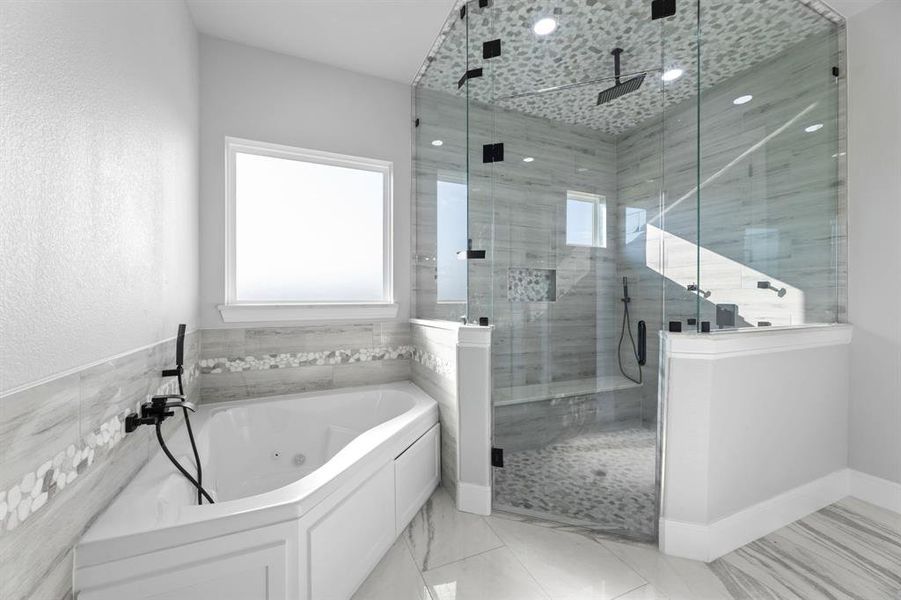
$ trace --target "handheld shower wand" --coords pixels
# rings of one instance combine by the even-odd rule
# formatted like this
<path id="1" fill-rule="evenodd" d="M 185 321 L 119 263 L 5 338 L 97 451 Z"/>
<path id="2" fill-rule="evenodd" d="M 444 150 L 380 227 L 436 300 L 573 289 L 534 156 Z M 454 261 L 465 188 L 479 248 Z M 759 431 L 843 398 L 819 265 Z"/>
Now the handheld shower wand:
<path id="1" fill-rule="evenodd" d="M 631 319 L 629 305 L 631 301 L 628 289 L 628 279 L 624 275 L 623 280 L 623 295 L 622 300 L 624 309 L 622 327 L 617 349 L 617 356 L 619 368 L 622 374 L 627 378 L 636 383 L 641 384 L 643 380 L 642 366 L 646 363 L 646 323 L 642 320 L 638 322 L 638 341 L 637 346 L 633 335 L 631 325 Z M 638 365 L 638 374 L 637 378 L 628 374 L 624 368 L 622 360 L 622 347 L 627 331 L 632 349 L 632 353 Z"/>
<path id="2" fill-rule="evenodd" d="M 211 496 L 202 486 L 202 466 L 188 412 L 196 412 L 196 406 L 185 399 L 183 379 L 184 343 L 186 324 L 180 324 L 176 338 L 176 368 L 162 370 L 162 377 L 177 377 L 178 394 L 172 394 L 153 396 L 149 402 L 144 402 L 140 408 L 140 414 L 134 413 L 127 416 L 125 422 L 125 433 L 131 433 L 141 425 L 154 425 L 157 439 L 164 453 L 173 464 L 197 490 L 197 503 L 202 505 L 204 497 L 210 504 L 215 503 Z M 182 409 L 197 471 L 196 479 L 185 469 L 171 453 L 166 444 L 161 431 L 162 422 L 169 417 L 174 416 L 173 408 Z"/>

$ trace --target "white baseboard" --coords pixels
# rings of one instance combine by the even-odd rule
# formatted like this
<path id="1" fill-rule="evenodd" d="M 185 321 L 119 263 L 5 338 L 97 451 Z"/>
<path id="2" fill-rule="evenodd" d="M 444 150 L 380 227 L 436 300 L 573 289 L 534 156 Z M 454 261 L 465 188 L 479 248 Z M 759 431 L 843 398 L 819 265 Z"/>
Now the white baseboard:
<path id="1" fill-rule="evenodd" d="M 894 482 L 884 479 L 856 470 L 850 470 L 850 495 L 885 509 L 901 513 L 901 483 Z"/>
<path id="2" fill-rule="evenodd" d="M 850 493 L 850 470 L 843 469 L 708 524 L 675 521 L 661 518 L 660 523 L 660 549 L 665 554 L 708 562 L 844 498 Z"/>
<path id="3" fill-rule="evenodd" d="M 491 514 L 491 490 L 490 486 L 483 486 L 461 482 L 457 482 L 457 508 L 462 511 L 486 516 Z"/>

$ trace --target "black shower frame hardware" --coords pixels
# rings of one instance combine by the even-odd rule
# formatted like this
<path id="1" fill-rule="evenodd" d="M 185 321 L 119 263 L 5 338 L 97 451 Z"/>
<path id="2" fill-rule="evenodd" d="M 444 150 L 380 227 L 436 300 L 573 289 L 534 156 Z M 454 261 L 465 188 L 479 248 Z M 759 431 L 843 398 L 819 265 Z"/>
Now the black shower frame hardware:
<path id="1" fill-rule="evenodd" d="M 655 20 L 672 16 L 676 14 L 676 0 L 652 0 L 651 5 L 651 19 Z"/>
<path id="2" fill-rule="evenodd" d="M 468 239 L 467 244 L 467 249 L 456 252 L 458 260 L 480 260 L 486 258 L 486 250 L 473 250 L 472 246 L 473 244 L 472 239 Z"/>
<path id="3" fill-rule="evenodd" d="M 502 45 L 501 40 L 499 37 L 498 39 L 490 40 L 483 43 L 482 50 L 483 59 L 486 60 L 500 56 L 502 52 Z"/>
<path id="4" fill-rule="evenodd" d="M 483 76 L 483 69 L 480 67 L 478 68 L 469 69 L 458 81 L 457 85 L 459 89 L 470 79 L 481 77 Z"/>
<path id="5" fill-rule="evenodd" d="M 492 447 L 491 450 L 491 466 L 493 467 L 504 468 L 504 451 L 502 448 Z"/>
<path id="6" fill-rule="evenodd" d="M 483 163 L 487 163 L 504 162 L 504 143 L 487 144 L 483 145 Z"/>

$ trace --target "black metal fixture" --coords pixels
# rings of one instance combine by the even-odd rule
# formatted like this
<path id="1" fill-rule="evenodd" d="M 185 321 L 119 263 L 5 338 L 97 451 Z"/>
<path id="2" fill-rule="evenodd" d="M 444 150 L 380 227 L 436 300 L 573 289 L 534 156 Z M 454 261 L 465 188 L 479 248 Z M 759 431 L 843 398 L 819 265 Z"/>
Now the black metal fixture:
<path id="1" fill-rule="evenodd" d="M 620 337 L 617 348 L 617 354 L 618 364 L 621 374 L 628 379 L 638 384 L 643 382 L 642 366 L 646 363 L 646 323 L 642 320 L 638 322 L 637 345 L 632 333 L 630 311 L 629 306 L 631 301 L 628 288 L 628 280 L 626 276 L 622 277 L 623 293 L 621 300 L 623 304 L 623 318 Z M 631 375 L 625 370 L 622 359 L 622 347 L 627 333 L 632 349 L 632 354 L 638 366 L 638 377 Z"/>
<path id="2" fill-rule="evenodd" d="M 668 326 L 668 331 L 676 333 L 682 331 L 682 321 L 669 321 Z"/>
<path id="3" fill-rule="evenodd" d="M 651 5 L 651 19 L 655 20 L 672 16 L 676 14 L 676 0 L 652 0 Z"/>
<path id="4" fill-rule="evenodd" d="M 491 452 L 491 466 L 495 467 L 504 468 L 504 458 L 503 449 L 501 448 L 492 447 Z"/>
<path id="5" fill-rule="evenodd" d="M 469 79 L 481 77 L 483 76 L 483 69 L 480 67 L 478 68 L 469 69 L 458 81 L 458 89 L 462 87 Z"/>
<path id="6" fill-rule="evenodd" d="M 629 93 L 633 92 L 639 89 L 645 78 L 646 74 L 642 73 L 625 81 L 621 81 L 621 68 L 620 59 L 623 49 L 618 47 L 613 49 L 611 53 L 614 58 L 614 69 L 615 85 L 604 90 L 599 93 L 597 99 L 597 106 L 609 102 Z"/>
<path id="7" fill-rule="evenodd" d="M 501 55 L 501 39 L 495 39 L 483 43 L 483 59 L 487 60 Z"/>
<path id="8" fill-rule="evenodd" d="M 687 286 L 687 290 L 692 292 L 696 292 L 700 296 L 704 298 L 708 298 L 713 293 L 710 291 L 706 291 L 701 289 L 698 284 L 692 283 Z"/>
<path id="9" fill-rule="evenodd" d="M 784 297 L 787 293 L 786 287 L 778 288 L 772 285 L 771 281 L 757 281 L 757 289 L 769 289 L 775 292 L 779 298 Z"/>
<path id="10" fill-rule="evenodd" d="M 487 163 L 502 162 L 504 159 L 504 143 L 496 143 L 494 144 L 487 144 L 483 145 L 483 163 Z"/>
<path id="11" fill-rule="evenodd" d="M 459 260 L 486 259 L 486 250 L 475 250 L 471 248 L 473 244 L 472 239 L 468 239 L 467 244 L 467 250 L 459 251 L 457 253 L 457 257 Z"/>
<path id="12" fill-rule="evenodd" d="M 162 377 L 177 377 L 179 394 L 169 394 L 152 396 L 150 401 L 141 404 L 139 413 L 129 414 L 125 420 L 125 433 L 133 432 L 142 425 L 150 425 L 154 426 L 158 442 L 169 460 L 197 490 L 197 502 L 202 505 L 204 497 L 210 504 L 215 502 L 202 485 L 202 467 L 188 412 L 196 412 L 196 405 L 186 400 L 183 383 L 184 343 L 186 324 L 179 324 L 176 340 L 176 366 L 172 369 L 166 369 L 161 372 Z M 197 469 L 196 479 L 186 470 L 170 452 L 162 435 L 161 426 L 166 419 L 173 416 L 176 408 L 182 409 Z"/>

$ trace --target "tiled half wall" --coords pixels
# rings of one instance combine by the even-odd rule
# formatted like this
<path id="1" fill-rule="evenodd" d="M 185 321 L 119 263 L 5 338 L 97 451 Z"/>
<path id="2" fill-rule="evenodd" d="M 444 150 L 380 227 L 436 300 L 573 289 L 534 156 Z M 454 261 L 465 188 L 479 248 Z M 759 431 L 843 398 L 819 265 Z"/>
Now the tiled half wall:
<path id="1" fill-rule="evenodd" d="M 415 349 L 412 370 L 412 381 L 438 401 L 441 426 L 441 474 L 442 484 L 454 498 L 458 509 L 479 514 L 489 514 L 491 505 L 490 473 L 489 460 L 491 441 L 491 348 L 492 328 L 467 325 L 446 321 L 413 319 L 412 324 L 412 341 Z"/>
<path id="2" fill-rule="evenodd" d="M 73 548 L 84 531 L 158 448 L 151 428 L 143 428 L 125 437 L 124 417 L 153 394 L 177 392 L 175 379 L 162 379 L 161 370 L 174 366 L 175 340 L 167 340 L 7 393 L 0 397 L 0 595 L 5 600 L 68 598 L 71 593 Z M 186 393 L 195 402 L 199 394 L 197 363 L 200 335 L 195 332 L 186 336 Z"/>

